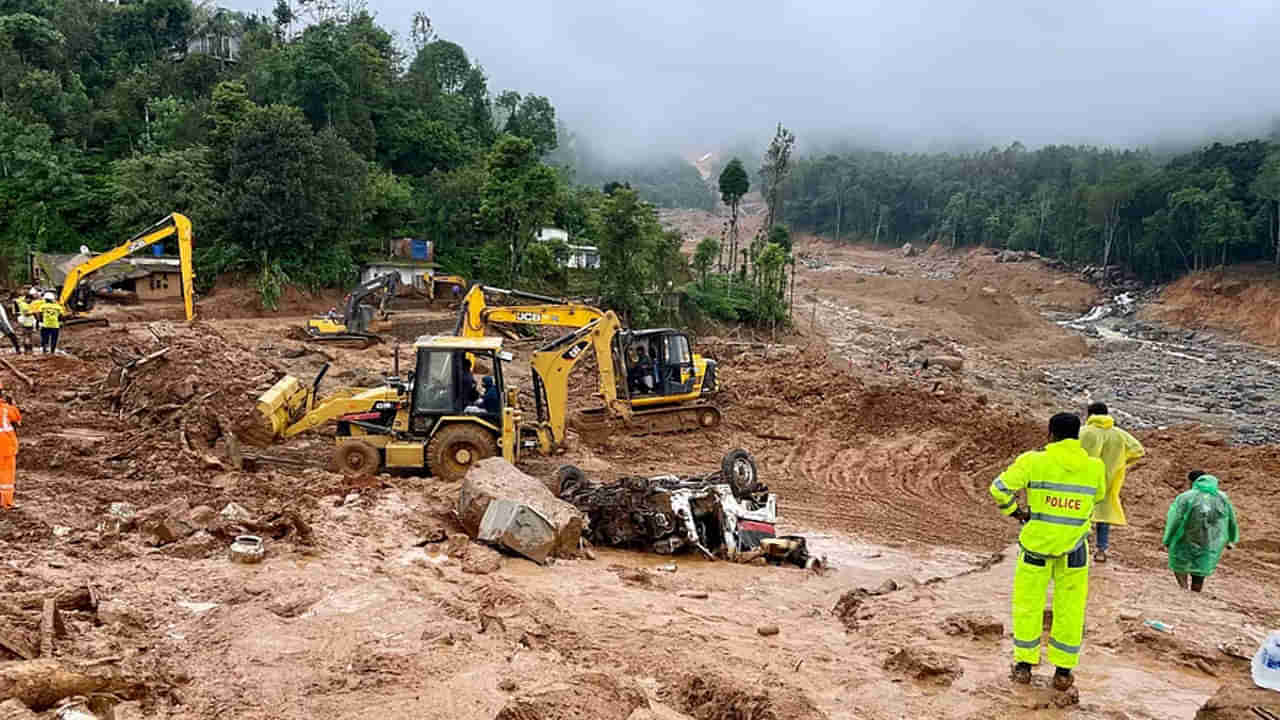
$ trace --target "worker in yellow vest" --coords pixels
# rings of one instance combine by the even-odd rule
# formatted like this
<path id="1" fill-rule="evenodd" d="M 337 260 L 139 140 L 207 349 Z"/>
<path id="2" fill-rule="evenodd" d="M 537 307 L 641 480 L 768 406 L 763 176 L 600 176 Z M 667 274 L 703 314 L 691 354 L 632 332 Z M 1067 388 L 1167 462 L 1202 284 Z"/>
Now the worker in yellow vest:
<path id="1" fill-rule="evenodd" d="M 37 325 L 36 312 L 32 307 L 39 299 L 40 292 L 37 288 L 33 287 L 28 290 L 25 298 L 21 297 L 17 300 L 19 327 L 25 352 L 29 354 L 33 353 L 34 338 Z"/>
<path id="2" fill-rule="evenodd" d="M 62 316 L 65 312 L 65 308 L 58 302 L 52 292 L 46 292 L 39 306 L 42 351 L 47 354 L 52 354 L 56 353 L 58 339 L 60 331 Z"/>
<path id="3" fill-rule="evenodd" d="M 1071 671 L 1077 666 L 1082 643 L 1088 588 L 1090 519 L 1096 504 L 1103 500 L 1106 488 L 1105 464 L 1081 448 L 1079 416 L 1061 412 L 1050 419 L 1049 430 L 1051 441 L 1043 450 L 1024 453 L 990 485 L 990 493 L 1002 513 L 1022 521 L 1012 594 L 1014 665 L 1012 677 L 1015 682 L 1030 683 L 1032 668 L 1040 662 L 1044 607 L 1049 584 L 1053 583 L 1053 621 L 1048 642 L 1048 659 L 1056 668 L 1054 688 L 1067 691 L 1075 682 Z M 1015 492 L 1026 491 L 1027 509 L 1019 508 Z"/>

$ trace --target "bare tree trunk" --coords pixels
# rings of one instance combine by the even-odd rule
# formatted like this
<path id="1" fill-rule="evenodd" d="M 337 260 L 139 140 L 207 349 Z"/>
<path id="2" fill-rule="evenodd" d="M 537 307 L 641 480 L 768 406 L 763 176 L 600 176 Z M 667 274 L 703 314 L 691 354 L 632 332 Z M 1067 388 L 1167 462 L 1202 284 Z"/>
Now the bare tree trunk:
<path id="1" fill-rule="evenodd" d="M 1276 255 L 1275 262 L 1277 266 L 1280 266 L 1280 200 L 1273 200 L 1273 239 L 1276 249 Z"/>
<path id="2" fill-rule="evenodd" d="M 842 198 L 837 194 L 837 212 L 835 240 L 839 244 L 841 235 L 842 204 Z M 1278 262 L 1280 262 L 1280 251 L 1278 251 Z"/>
<path id="3" fill-rule="evenodd" d="M 1037 252 L 1043 253 L 1043 238 L 1048 202 L 1046 197 L 1041 200 L 1041 208 L 1039 228 L 1037 243 Z"/>
<path id="4" fill-rule="evenodd" d="M 883 219 L 883 208 L 880 208 L 877 213 L 877 217 L 873 244 L 878 245 L 882 225 Z"/>

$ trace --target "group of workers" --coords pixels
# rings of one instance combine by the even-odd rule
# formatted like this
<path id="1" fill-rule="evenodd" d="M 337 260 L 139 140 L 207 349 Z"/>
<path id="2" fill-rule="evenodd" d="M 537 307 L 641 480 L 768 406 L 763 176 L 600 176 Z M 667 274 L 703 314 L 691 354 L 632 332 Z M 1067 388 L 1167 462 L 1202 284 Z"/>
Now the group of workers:
<path id="1" fill-rule="evenodd" d="M 31 287 L 23 294 L 14 299 L 11 306 L 15 312 L 17 320 L 16 328 L 9 320 L 9 314 L 4 304 L 0 304 L 0 330 L 12 343 L 15 354 L 34 353 L 34 337 L 39 331 L 41 351 L 45 354 L 52 354 L 56 352 L 63 316 L 67 309 L 59 302 L 53 292 L 42 292 L 39 288 Z"/>
<path id="2" fill-rule="evenodd" d="M 1032 668 L 1040 663 L 1045 602 L 1049 584 L 1053 584 L 1052 626 L 1047 644 L 1048 659 L 1056 668 L 1052 685 L 1061 691 L 1071 688 L 1082 645 L 1090 566 L 1089 538 L 1092 525 L 1096 545 L 1093 563 L 1106 563 L 1111 526 L 1128 524 L 1119 498 L 1128 468 L 1146 453 L 1135 437 L 1116 426 L 1104 403 L 1090 404 L 1084 425 L 1075 413 L 1057 413 L 1049 421 L 1050 442 L 1041 450 L 1024 453 L 991 483 L 990 492 L 1001 512 L 1022 522 L 1012 595 L 1014 682 L 1031 683 Z M 1175 579 L 1181 588 L 1201 592 L 1205 578 L 1214 572 L 1224 549 L 1240 539 L 1234 508 L 1212 475 L 1196 470 L 1188 474 L 1190 489 L 1176 497 L 1168 511 L 1163 541 Z M 1026 507 L 1020 507 L 1015 493 L 1025 492 Z"/>

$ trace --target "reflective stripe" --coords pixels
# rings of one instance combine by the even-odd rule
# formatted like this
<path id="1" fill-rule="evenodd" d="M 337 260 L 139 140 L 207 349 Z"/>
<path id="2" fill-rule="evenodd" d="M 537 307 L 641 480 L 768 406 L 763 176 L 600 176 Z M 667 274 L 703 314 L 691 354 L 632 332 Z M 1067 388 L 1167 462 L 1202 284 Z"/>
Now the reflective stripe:
<path id="1" fill-rule="evenodd" d="M 1006 510 L 1016 504 L 1016 499 L 1011 499 L 1010 501 L 997 507 L 1001 510 Z"/>
<path id="2" fill-rule="evenodd" d="M 1040 641 L 1039 639 L 1028 641 L 1019 640 L 1014 636 L 1013 641 L 1014 646 L 1023 649 L 1035 649 L 1040 647 Z"/>
<path id="3" fill-rule="evenodd" d="M 1062 652 L 1072 654 L 1078 654 L 1082 646 L 1078 645 L 1073 646 L 1064 644 L 1051 637 L 1049 641 L 1049 645 Z"/>
<path id="4" fill-rule="evenodd" d="M 1001 477 L 998 477 L 993 481 L 992 486 L 1006 495 L 1012 495 L 1013 493 L 1003 481 Z"/>
<path id="5" fill-rule="evenodd" d="M 1031 515 L 1031 521 L 1039 521 L 1054 524 L 1073 526 L 1083 526 L 1088 522 L 1088 518 L 1077 518 L 1033 512 Z"/>
<path id="6" fill-rule="evenodd" d="M 1092 496 L 1096 495 L 1096 488 L 1089 486 L 1037 481 L 1028 483 L 1028 489 L 1036 489 Z"/>

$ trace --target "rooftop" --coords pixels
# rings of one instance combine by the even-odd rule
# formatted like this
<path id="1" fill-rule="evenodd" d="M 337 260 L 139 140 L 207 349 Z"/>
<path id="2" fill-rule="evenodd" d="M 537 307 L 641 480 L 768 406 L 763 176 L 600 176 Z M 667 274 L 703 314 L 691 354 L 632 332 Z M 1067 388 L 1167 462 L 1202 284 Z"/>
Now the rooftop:
<path id="1" fill-rule="evenodd" d="M 420 336 L 414 343 L 414 348 L 428 348 L 485 351 L 497 351 L 502 349 L 503 337 L 493 337 L 469 338 L 448 335 Z"/>

